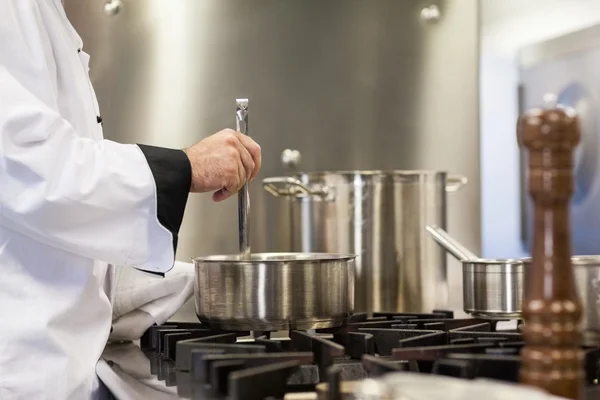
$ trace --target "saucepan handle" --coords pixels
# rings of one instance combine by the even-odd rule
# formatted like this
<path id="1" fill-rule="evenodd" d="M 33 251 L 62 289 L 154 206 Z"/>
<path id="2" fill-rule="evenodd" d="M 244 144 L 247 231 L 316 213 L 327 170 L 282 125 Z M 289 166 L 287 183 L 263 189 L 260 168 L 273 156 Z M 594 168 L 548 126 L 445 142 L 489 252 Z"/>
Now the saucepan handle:
<path id="1" fill-rule="evenodd" d="M 479 260 L 479 257 L 470 251 L 450 235 L 443 229 L 434 225 L 427 225 L 426 230 L 436 242 L 458 260 L 462 262 L 475 262 Z"/>
<path id="2" fill-rule="evenodd" d="M 266 178 L 262 181 L 264 189 L 275 197 L 288 197 L 307 196 L 326 197 L 329 191 L 327 187 L 324 187 L 317 189 L 310 188 L 299 180 L 291 177 L 269 177 L 271 178 Z"/>
<path id="3" fill-rule="evenodd" d="M 454 175 L 448 175 L 446 180 L 446 184 L 445 188 L 446 192 L 454 192 L 460 189 L 460 188 L 468 183 L 468 179 L 464 176 L 460 175 L 456 175 L 452 174 Z"/>

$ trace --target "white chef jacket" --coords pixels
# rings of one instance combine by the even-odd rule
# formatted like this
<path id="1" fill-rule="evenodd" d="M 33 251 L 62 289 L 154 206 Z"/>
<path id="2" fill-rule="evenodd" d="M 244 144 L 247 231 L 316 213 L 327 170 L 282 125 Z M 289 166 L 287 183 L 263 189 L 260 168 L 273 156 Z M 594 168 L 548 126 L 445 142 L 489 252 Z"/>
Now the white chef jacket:
<path id="1" fill-rule="evenodd" d="M 96 384 L 95 367 L 105 345 L 111 326 L 111 265 L 126 265 L 160 273 L 172 268 L 177 235 L 190 186 L 191 173 L 188 159 L 182 151 L 116 143 L 103 139 L 100 114 L 88 73 L 89 56 L 82 50 L 82 41 L 67 19 L 60 0 L 0 0 L 0 399 L 55 400 L 83 400 L 91 398 Z"/>

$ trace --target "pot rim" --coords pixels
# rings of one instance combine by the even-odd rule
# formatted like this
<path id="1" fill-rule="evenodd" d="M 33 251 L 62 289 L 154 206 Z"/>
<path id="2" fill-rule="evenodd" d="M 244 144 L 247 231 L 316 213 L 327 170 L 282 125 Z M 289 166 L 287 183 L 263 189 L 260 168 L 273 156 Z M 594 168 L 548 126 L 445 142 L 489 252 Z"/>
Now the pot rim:
<path id="1" fill-rule="evenodd" d="M 577 266 L 600 266 L 600 255 L 573 255 L 571 258 L 572 265 Z M 531 264 L 532 260 L 532 257 L 526 257 L 522 259 L 524 264 Z"/>
<path id="2" fill-rule="evenodd" d="M 330 170 L 307 172 L 295 172 L 292 176 L 322 177 L 327 175 L 342 176 L 346 177 L 349 176 L 378 176 L 376 175 L 385 176 L 426 176 L 449 175 L 448 171 L 422 170 L 418 169 L 400 170 L 393 169 L 391 170 Z"/>
<path id="3" fill-rule="evenodd" d="M 523 259 L 512 258 L 500 259 L 495 259 L 479 258 L 475 260 L 460 261 L 464 264 L 469 264 L 490 265 L 520 265 L 524 264 Z"/>
<path id="4" fill-rule="evenodd" d="M 201 257 L 193 257 L 192 260 L 195 263 L 230 263 L 238 265 L 247 265 L 257 263 L 275 264 L 284 263 L 311 263 L 341 261 L 351 261 L 357 258 L 359 255 L 349 254 L 323 253 L 299 252 L 270 252 L 268 253 L 251 253 L 249 260 L 241 258 L 240 254 L 216 255 L 212 255 Z"/>
<path id="5" fill-rule="evenodd" d="M 522 261 L 517 259 L 491 260 L 481 259 L 483 260 L 467 261 L 463 261 L 463 272 L 469 273 L 486 274 L 523 274 L 525 265 Z"/>

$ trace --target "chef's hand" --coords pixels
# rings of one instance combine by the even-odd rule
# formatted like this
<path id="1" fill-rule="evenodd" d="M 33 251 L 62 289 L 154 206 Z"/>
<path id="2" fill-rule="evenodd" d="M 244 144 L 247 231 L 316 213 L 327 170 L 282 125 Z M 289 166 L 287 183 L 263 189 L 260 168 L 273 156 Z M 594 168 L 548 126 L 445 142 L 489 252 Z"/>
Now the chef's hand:
<path id="1" fill-rule="evenodd" d="M 192 169 L 192 182 L 190 191 L 199 193 L 213 191 L 213 200 L 218 202 L 227 199 L 240 190 L 246 182 L 253 179 L 259 172 L 261 165 L 261 147 L 248 136 L 229 129 L 225 129 L 204 139 L 184 150 L 190 161 Z"/>

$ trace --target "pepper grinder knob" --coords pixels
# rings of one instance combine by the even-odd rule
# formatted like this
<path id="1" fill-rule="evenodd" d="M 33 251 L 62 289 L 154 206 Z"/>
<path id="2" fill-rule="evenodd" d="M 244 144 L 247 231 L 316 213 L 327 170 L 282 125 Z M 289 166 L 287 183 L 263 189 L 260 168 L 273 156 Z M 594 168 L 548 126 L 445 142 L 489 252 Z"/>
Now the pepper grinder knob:
<path id="1" fill-rule="evenodd" d="M 576 289 L 571 259 L 571 240 L 569 206 L 573 191 L 573 168 L 574 150 L 580 140 L 581 134 L 578 120 L 573 110 L 554 106 L 547 109 L 535 109 L 528 112 L 520 119 L 518 126 L 518 143 L 528 150 L 528 172 L 529 192 L 534 204 L 534 240 L 532 254 L 532 264 L 524 297 L 523 315 L 525 320 L 523 331 L 525 346 L 521 354 L 522 359 L 520 377 L 522 383 L 541 388 L 554 395 L 572 399 L 582 399 L 584 384 L 583 353 L 580 346 L 580 324 L 582 308 Z"/>

